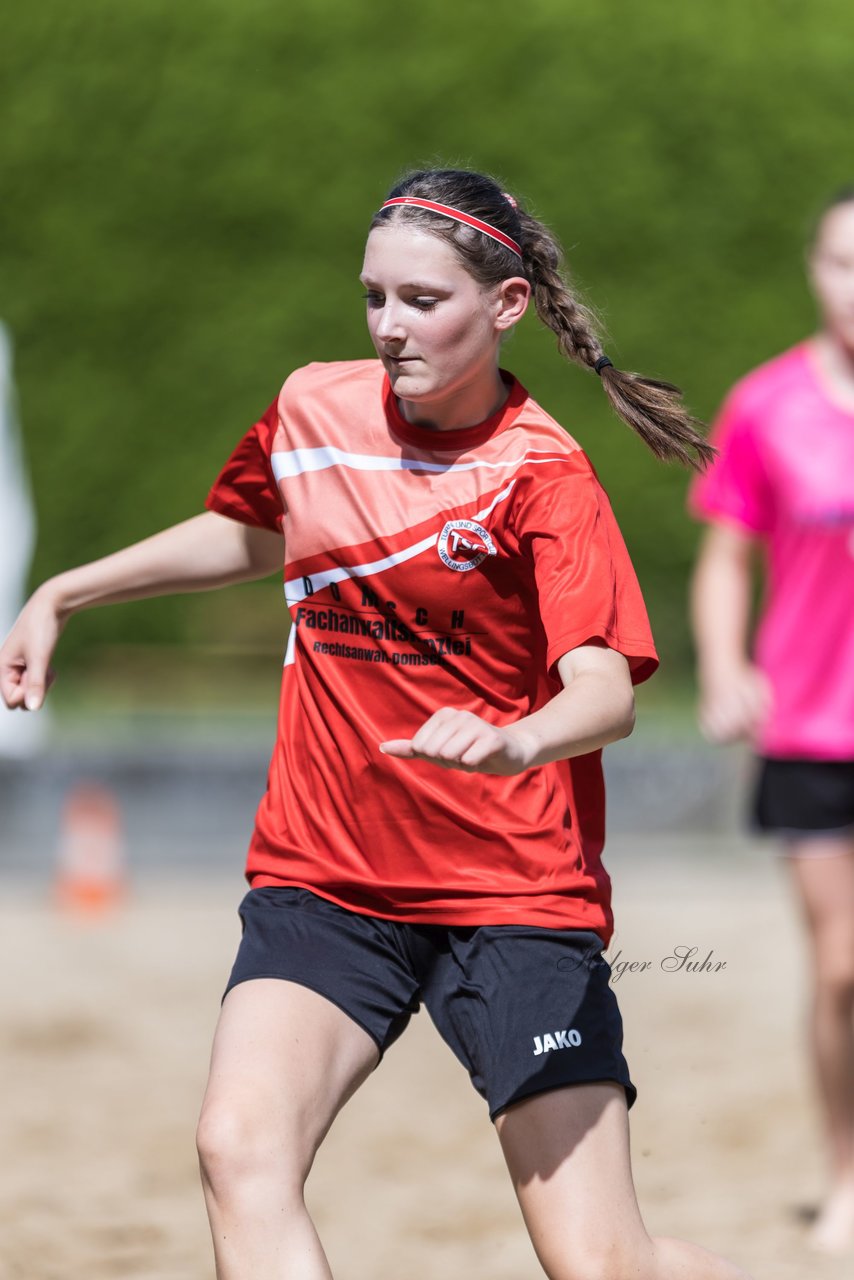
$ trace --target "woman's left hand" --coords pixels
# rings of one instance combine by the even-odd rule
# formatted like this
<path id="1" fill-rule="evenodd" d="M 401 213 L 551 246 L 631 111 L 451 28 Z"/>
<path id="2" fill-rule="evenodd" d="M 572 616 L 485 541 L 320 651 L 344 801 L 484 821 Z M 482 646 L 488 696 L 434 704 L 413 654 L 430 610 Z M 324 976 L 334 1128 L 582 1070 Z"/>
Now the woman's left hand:
<path id="1" fill-rule="evenodd" d="M 444 768 L 507 776 L 520 773 L 531 766 L 537 749 L 533 736 L 515 726 L 499 727 L 470 712 L 451 708 L 441 708 L 426 721 L 411 739 L 390 740 L 380 744 L 380 751 L 387 755 L 405 759 L 424 760 Z"/>

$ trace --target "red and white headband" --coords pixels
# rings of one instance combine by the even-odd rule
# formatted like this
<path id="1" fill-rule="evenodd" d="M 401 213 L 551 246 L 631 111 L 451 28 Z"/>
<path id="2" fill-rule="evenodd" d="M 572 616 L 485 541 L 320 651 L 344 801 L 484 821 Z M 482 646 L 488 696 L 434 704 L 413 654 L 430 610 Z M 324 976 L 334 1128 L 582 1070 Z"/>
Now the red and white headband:
<path id="1" fill-rule="evenodd" d="M 460 223 L 470 226 L 501 244 L 522 259 L 522 249 L 513 239 L 497 228 L 461 210 L 429 200 L 408 196 L 402 196 L 387 200 L 381 207 L 380 211 L 393 206 L 416 206 L 442 215 Z"/>

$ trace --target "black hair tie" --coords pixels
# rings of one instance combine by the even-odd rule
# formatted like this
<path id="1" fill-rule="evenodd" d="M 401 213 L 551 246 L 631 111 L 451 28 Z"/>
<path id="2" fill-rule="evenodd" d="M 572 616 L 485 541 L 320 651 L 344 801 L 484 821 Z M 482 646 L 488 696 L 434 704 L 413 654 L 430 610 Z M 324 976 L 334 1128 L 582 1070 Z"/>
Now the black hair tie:
<path id="1" fill-rule="evenodd" d="M 602 369 L 606 367 L 614 367 L 612 361 L 607 356 L 603 355 L 597 359 L 593 367 L 596 374 L 601 376 Z"/>

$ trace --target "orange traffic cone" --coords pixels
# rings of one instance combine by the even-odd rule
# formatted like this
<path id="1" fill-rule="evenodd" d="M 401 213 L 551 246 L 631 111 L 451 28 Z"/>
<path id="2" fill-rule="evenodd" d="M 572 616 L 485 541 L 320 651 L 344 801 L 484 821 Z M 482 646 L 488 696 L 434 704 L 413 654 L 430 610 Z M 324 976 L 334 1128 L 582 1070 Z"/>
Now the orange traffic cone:
<path id="1" fill-rule="evenodd" d="M 63 808 L 54 892 L 57 904 L 63 909 L 84 914 L 100 914 L 116 906 L 125 898 L 127 889 L 124 842 L 119 807 L 113 794 L 105 788 L 96 784 L 84 783 L 76 786 L 69 792 Z"/>

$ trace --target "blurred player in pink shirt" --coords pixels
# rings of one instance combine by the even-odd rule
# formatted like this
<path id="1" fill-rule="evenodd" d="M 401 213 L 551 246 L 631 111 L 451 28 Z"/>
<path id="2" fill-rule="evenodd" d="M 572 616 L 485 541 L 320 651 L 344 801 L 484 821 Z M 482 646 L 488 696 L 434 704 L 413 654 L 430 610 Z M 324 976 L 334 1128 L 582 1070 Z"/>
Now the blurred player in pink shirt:
<path id="1" fill-rule="evenodd" d="M 814 961 L 811 1044 L 830 1146 L 832 1183 L 810 1238 L 816 1247 L 837 1253 L 854 1247 L 854 762 L 854 191 L 852 187 L 830 200 L 821 214 L 809 255 L 810 278 L 823 324 L 814 336 L 748 374 L 730 393 L 718 418 L 713 439 L 720 452 L 715 465 L 695 483 L 690 497 L 694 514 L 709 522 L 693 584 L 693 613 L 699 663 L 701 729 L 714 742 L 750 738 L 760 758 L 754 817 L 758 829 L 779 835 L 804 907 Z M 764 555 L 765 592 L 751 657 L 749 643 L 753 553 L 758 547 Z"/>

